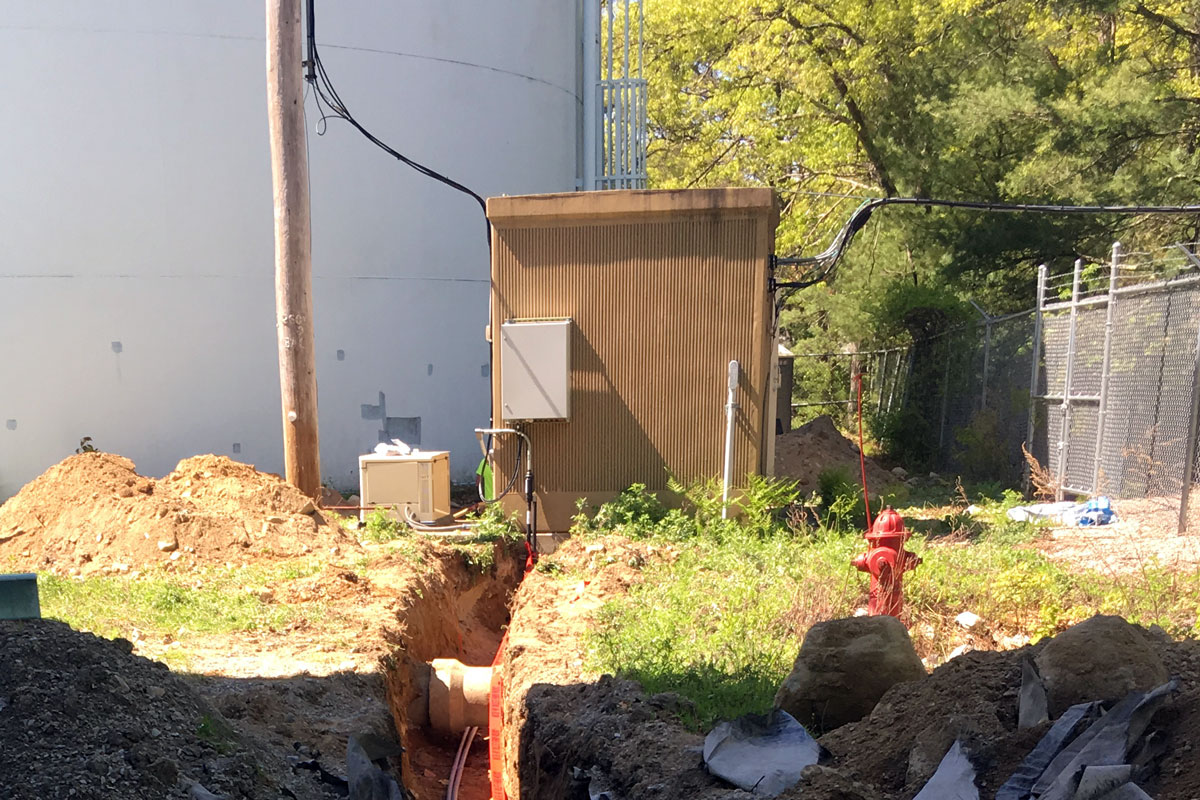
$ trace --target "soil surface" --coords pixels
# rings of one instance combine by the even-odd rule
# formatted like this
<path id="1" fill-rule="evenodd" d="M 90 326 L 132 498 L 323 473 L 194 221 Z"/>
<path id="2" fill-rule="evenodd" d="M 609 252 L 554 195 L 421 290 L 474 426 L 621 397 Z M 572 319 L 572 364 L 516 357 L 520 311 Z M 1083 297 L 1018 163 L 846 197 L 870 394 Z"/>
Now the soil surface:
<path id="1" fill-rule="evenodd" d="M 293 797 L 312 800 L 344 795 L 345 744 L 349 735 L 367 736 L 384 755 L 405 748 L 389 765 L 419 800 L 441 798 L 456 743 L 439 740 L 414 717 L 414 665 L 439 657 L 456 657 L 468 664 L 489 664 L 512 612 L 504 658 L 506 782 L 510 797 L 578 800 L 609 792 L 610 798 L 750 798 L 706 773 L 698 750 L 703 737 L 680 724 L 690 702 L 673 694 L 646 695 L 636 683 L 587 672 L 583 636 L 604 603 L 640 582 L 645 564 L 675 559 L 675 550 L 616 537 L 568 541 L 510 595 L 520 576 L 522 556 L 497 548 L 494 566 L 482 568 L 452 545 L 411 537 L 398 546 L 363 544 L 276 477 L 214 455 L 188 459 L 161 481 L 142 477 L 119 456 L 91 452 L 64 460 L 0 508 L 0 563 L 56 573 L 135 572 L 159 565 L 175 570 L 318 553 L 329 558 L 321 572 L 268 585 L 263 603 L 320 603 L 322 619 L 300 619 L 284 630 L 260 629 L 221 635 L 105 640 L 52 621 L 0 622 L 0 738 L 0 796 L 17 798 L 184 798 L 196 785 L 225 798 Z M 987 734 L 977 750 L 983 796 L 993 793 L 1045 731 L 1014 730 L 1021 660 L 1037 651 L 1037 646 L 997 652 L 974 652 L 952 659 L 921 680 L 894 686 L 867 719 L 835 729 L 820 740 L 830 758 L 782 797 L 809 800 L 909 800 L 920 787 L 909 757 L 952 726 L 965 724 Z M 1158 800 L 1200 798 L 1200 644 L 1158 638 L 1153 645 L 1183 688 L 1154 722 L 1167 744 L 1159 774 L 1142 785 Z M 460 798 L 489 798 L 485 741 L 476 740 Z M 177 675 L 152 659 L 169 657 L 188 668 Z"/>
<path id="2" fill-rule="evenodd" d="M 1200 565 L 1200 502 L 1194 503 L 1188 521 L 1188 530 L 1182 534 L 1178 533 L 1179 498 L 1146 498 L 1114 501 L 1119 521 L 1110 525 L 1050 528 L 1038 543 L 1038 549 L 1054 560 L 1110 574 L 1136 573 L 1147 567 L 1158 566 L 1171 569 L 1193 570 Z"/>
<path id="3" fill-rule="evenodd" d="M 74 631 L 60 622 L 38 620 L 0 622 L 0 650 L 4 655 L 4 669 L 0 671 L 0 782 L 6 798 L 34 800 L 49 798 L 183 798 L 194 784 L 221 795 L 246 798 L 276 798 L 287 795 L 314 800 L 337 796 L 316 781 L 295 773 L 282 750 L 273 750 L 240 733 L 187 682 L 171 674 L 164 665 L 132 654 L 132 643 L 125 640 L 107 640 Z"/>
<path id="4" fill-rule="evenodd" d="M 319 550 L 334 555 L 355 543 L 338 524 L 330 524 L 310 499 L 278 477 L 222 456 L 202 455 L 182 460 L 173 472 L 159 480 L 138 475 L 131 460 L 103 452 L 89 452 L 71 456 L 45 472 L 0 506 L 0 563 L 7 567 L 65 574 L 124 572 L 154 564 L 241 563 L 248 558 L 294 557 Z"/>
<path id="5" fill-rule="evenodd" d="M 298 619 L 282 630 L 263 628 L 219 634 L 148 634 L 133 629 L 130 641 L 103 639 L 51 621 L 0 622 L 0 737 L 0 797 L 122 799 L 187 797 L 193 783 L 224 798 L 345 797 L 345 746 L 350 735 L 370 738 L 378 753 L 395 753 L 390 766 L 416 800 L 441 798 L 457 742 L 441 742 L 407 719 L 409 661 L 455 656 L 469 663 L 490 663 L 507 620 L 507 602 L 524 559 L 497 547 L 494 567 L 482 568 L 459 547 L 416 536 L 384 545 L 356 541 L 331 512 L 324 512 L 282 479 L 220 456 L 187 458 L 160 480 L 139 476 L 128 458 L 97 452 L 74 455 L 49 470 L 0 507 L 0 566 L 73 575 L 143 572 L 157 568 L 189 576 L 209 566 L 320 556 L 329 561 L 317 574 L 276 580 L 258 594 L 262 603 L 320 608 L 320 617 Z M 475 744 L 460 796 L 464 800 L 487 798 L 486 741 Z M 183 668 L 175 673 L 154 659 L 167 659 Z"/>
<path id="6" fill-rule="evenodd" d="M 819 475 L 825 470 L 834 469 L 844 471 L 855 484 L 861 482 L 860 453 L 857 444 L 840 433 L 829 416 L 822 415 L 797 428 L 776 437 L 775 462 L 775 476 L 797 479 L 801 494 L 806 495 L 819 489 Z M 866 460 L 868 486 L 874 495 L 899 483 L 898 479 L 868 456 Z"/>

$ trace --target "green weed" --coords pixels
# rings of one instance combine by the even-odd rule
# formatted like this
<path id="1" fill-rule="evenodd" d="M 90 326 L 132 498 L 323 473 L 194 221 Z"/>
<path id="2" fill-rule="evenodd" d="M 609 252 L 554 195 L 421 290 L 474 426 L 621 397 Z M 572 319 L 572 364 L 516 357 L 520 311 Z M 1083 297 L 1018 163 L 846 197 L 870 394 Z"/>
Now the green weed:
<path id="1" fill-rule="evenodd" d="M 221 754 L 230 754 L 237 748 L 237 739 L 235 730 L 223 719 L 206 713 L 202 716 L 197 728 L 196 734 L 199 739 L 208 743 Z"/>
<path id="2" fill-rule="evenodd" d="M 392 541 L 408 535 L 412 532 L 406 523 L 392 516 L 386 508 L 376 508 L 366 515 L 364 529 L 361 534 L 363 540 L 378 543 Z"/>

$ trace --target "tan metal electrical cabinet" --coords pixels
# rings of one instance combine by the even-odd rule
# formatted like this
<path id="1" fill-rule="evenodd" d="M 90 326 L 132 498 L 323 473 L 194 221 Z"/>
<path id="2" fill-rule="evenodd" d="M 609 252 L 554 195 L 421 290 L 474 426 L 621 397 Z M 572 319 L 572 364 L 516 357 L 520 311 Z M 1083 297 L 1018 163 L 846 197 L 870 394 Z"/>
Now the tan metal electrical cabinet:
<path id="1" fill-rule="evenodd" d="M 728 364 L 733 359 L 741 364 L 732 472 L 739 486 L 752 474 L 769 474 L 774 462 L 776 388 L 771 379 L 775 361 L 775 325 L 770 266 L 779 209 L 771 188 L 643 191 L 595 191 L 487 199 L 487 214 L 492 225 L 491 318 L 493 420 L 499 423 L 520 424 L 532 447 L 540 531 L 568 531 L 580 498 L 599 505 L 637 482 L 667 499 L 670 476 L 686 483 L 722 475 L 724 465 Z M 512 337 L 499 335 L 506 324 L 569 319 L 569 358 L 528 356 Z M 516 436 L 497 440 L 494 479 L 502 487 L 523 466 L 515 461 Z M 569 371 L 569 410 L 537 394 L 564 391 L 561 376 Z M 517 510 L 521 492 L 509 494 L 507 510 Z M 535 389 L 530 408 L 516 389 Z M 553 378 L 538 371 L 554 365 Z"/>
<path id="2" fill-rule="evenodd" d="M 570 418 L 570 341 L 571 319 L 555 320 L 509 321 L 501 324 L 500 352 L 501 372 L 501 402 L 504 419 L 513 421 L 530 420 L 565 420 Z"/>
<path id="3" fill-rule="evenodd" d="M 407 455 L 386 455 L 372 454 L 359 456 L 361 505 L 385 507 L 393 518 L 404 521 L 403 508 L 407 506 L 418 521 L 428 523 L 437 522 L 450 514 L 450 477 L 448 451 L 420 451 Z M 365 519 L 366 511 L 360 511 L 360 519 Z"/>

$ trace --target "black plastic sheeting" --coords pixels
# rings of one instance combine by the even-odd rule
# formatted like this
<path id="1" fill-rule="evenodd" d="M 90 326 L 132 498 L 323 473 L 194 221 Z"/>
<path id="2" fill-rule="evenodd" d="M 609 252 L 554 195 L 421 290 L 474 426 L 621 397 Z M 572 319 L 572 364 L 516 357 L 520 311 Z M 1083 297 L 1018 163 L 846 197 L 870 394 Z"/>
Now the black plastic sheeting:
<path id="1" fill-rule="evenodd" d="M 976 771 L 960 741 L 956 740 L 943 758 L 934 774 L 913 800 L 979 800 L 980 796 L 979 791 L 975 783 Z"/>
<path id="2" fill-rule="evenodd" d="M 999 789 L 994 800 L 1152 800 L 1135 783 L 1141 768 L 1161 752 L 1156 738 L 1145 736 L 1152 718 L 1178 687 L 1177 679 L 1146 692 L 1134 691 L 1105 712 L 1099 701 L 1070 706 L 1045 734 L 1017 770 Z M 818 742 L 790 714 L 777 708 L 766 715 L 747 715 L 733 721 L 720 723 L 704 740 L 703 757 L 709 772 L 757 795 L 773 798 L 797 783 L 804 768 L 820 761 L 825 754 Z M 979 800 L 975 769 L 961 741 L 954 741 L 935 772 L 914 800 Z M 1023 677 L 1022 703 L 1034 698 L 1032 718 L 1042 717 L 1037 707 L 1044 704 L 1044 690 L 1037 692 L 1037 673 L 1029 669 Z"/>
<path id="3" fill-rule="evenodd" d="M 1085 703 L 1070 707 L 1054 724 L 1015 773 L 998 791 L 995 800 L 1128 800 L 1147 796 L 1133 781 L 1135 775 L 1130 756 L 1138 749 L 1152 717 L 1178 687 L 1178 681 L 1172 680 L 1148 692 L 1132 692 L 1105 713 L 1101 712 L 1099 703 Z"/>
<path id="4" fill-rule="evenodd" d="M 719 723 L 705 738 L 703 749 L 704 761 L 710 773 L 757 795 L 774 797 L 796 784 L 804 767 L 818 763 L 822 756 L 823 749 L 801 724 L 785 711 L 776 709 L 765 715 L 749 714 L 735 720 Z"/>

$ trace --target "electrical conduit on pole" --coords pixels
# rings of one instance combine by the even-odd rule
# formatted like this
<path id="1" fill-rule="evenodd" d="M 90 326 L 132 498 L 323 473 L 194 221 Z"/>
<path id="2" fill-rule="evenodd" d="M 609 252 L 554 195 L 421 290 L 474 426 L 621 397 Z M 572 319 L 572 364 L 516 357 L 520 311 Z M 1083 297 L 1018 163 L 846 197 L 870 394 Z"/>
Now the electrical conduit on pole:
<path id="1" fill-rule="evenodd" d="M 736 414 L 739 405 L 737 401 L 737 390 L 739 382 L 740 367 L 738 360 L 730 360 L 728 367 L 728 392 L 726 408 L 726 429 L 722 497 L 722 518 L 728 518 L 729 498 L 732 479 Z"/>

